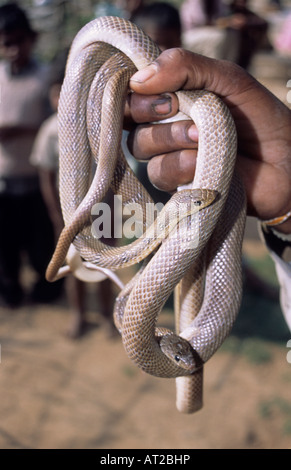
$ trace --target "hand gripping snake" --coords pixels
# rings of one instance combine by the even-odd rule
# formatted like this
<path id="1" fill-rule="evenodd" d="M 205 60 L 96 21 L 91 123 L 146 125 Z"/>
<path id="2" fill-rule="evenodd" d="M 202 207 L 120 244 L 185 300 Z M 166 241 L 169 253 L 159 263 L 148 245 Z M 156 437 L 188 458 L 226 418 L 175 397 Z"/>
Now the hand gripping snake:
<path id="1" fill-rule="evenodd" d="M 236 158 L 236 131 L 230 112 L 219 98 L 206 90 L 178 91 L 179 109 L 185 118 L 194 120 L 199 132 L 199 144 L 195 176 L 191 185 L 175 193 L 151 226 L 143 219 L 143 235 L 129 245 L 109 247 L 93 234 L 91 229 L 93 208 L 104 199 L 109 188 L 117 195 L 122 195 L 122 204 L 137 204 L 145 215 L 147 206 L 152 200 L 129 167 L 120 147 L 124 105 L 131 75 L 154 61 L 161 51 L 139 28 L 127 21 L 116 17 L 102 17 L 92 21 L 82 28 L 72 43 L 59 103 L 60 197 L 65 226 L 47 270 L 47 280 L 52 281 L 71 272 L 84 281 L 101 280 L 107 276 L 115 280 L 115 270 L 144 260 L 141 269 L 125 287 L 119 282 L 121 291 L 116 301 L 114 317 L 121 334 L 124 347 L 131 360 L 145 372 L 159 377 L 176 378 L 177 390 L 177 407 L 180 411 L 190 413 L 202 407 L 202 381 L 204 364 L 220 346 L 231 330 L 240 305 L 242 289 L 241 272 L 241 250 L 246 212 L 244 190 L 234 170 Z M 157 326 L 158 316 L 165 302 L 175 289 L 176 333 Z M 92 159 L 96 164 L 93 170 Z M 66 259 L 68 266 L 63 266 Z"/>

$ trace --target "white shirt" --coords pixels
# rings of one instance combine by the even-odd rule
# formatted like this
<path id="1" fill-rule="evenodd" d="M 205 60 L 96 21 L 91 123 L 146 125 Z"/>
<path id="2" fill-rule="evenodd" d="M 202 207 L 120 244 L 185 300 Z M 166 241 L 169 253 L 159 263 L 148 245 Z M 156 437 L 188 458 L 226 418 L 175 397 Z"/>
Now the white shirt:
<path id="1" fill-rule="evenodd" d="M 283 241 L 276 237 L 276 235 L 270 229 L 265 229 L 261 226 L 259 226 L 259 231 L 260 235 L 267 247 L 274 262 L 278 280 L 280 287 L 280 304 L 287 324 L 291 332 L 291 260 L 290 258 L 291 244 Z M 289 255 L 287 254 L 287 250 L 289 250 Z"/>

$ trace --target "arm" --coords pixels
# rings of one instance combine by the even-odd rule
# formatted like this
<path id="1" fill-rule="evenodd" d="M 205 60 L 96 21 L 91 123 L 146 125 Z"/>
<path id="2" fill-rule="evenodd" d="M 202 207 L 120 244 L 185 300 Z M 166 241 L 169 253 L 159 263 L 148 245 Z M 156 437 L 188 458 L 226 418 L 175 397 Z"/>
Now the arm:
<path id="1" fill-rule="evenodd" d="M 56 239 L 58 239 L 60 233 L 64 225 L 63 220 L 60 204 L 59 197 L 58 189 L 56 184 L 57 176 L 56 171 L 48 169 L 43 168 L 39 168 L 39 172 L 41 191 L 46 205 L 48 210 L 49 215 L 53 224 Z"/>
<path id="2" fill-rule="evenodd" d="M 53 224 L 56 238 L 58 237 L 63 227 L 63 221 L 60 204 L 57 184 L 58 178 L 58 145 L 57 122 L 57 116 L 54 115 L 44 122 L 39 131 L 35 140 L 30 158 L 31 164 L 37 167 L 39 174 L 41 191 L 48 210 L 49 215 Z"/>

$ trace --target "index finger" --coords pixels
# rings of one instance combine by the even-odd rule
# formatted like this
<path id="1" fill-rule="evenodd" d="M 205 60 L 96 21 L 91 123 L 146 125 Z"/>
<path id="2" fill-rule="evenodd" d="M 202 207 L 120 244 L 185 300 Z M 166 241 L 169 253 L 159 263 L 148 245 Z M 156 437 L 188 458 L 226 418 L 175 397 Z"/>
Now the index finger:
<path id="1" fill-rule="evenodd" d="M 177 96 L 173 93 L 165 93 L 158 95 L 142 95 L 137 93 L 133 93 L 128 96 L 127 104 L 131 118 L 137 123 L 145 123 L 167 119 L 174 116 L 178 111 L 178 101 Z"/>

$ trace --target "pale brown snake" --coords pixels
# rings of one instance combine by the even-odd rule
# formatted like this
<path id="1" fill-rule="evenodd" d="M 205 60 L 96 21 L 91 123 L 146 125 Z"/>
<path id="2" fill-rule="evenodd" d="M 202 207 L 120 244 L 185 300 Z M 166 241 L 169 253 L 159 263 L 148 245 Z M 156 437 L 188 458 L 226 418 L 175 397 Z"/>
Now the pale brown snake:
<path id="1" fill-rule="evenodd" d="M 230 113 L 219 98 L 205 90 L 191 92 L 177 91 L 180 110 L 197 124 L 199 135 L 199 145 L 195 177 L 190 189 L 178 192 L 170 204 L 178 206 L 184 201 L 192 202 L 192 213 L 186 212 L 176 228 L 170 227 L 163 242 L 153 247 L 156 251 L 142 271 L 118 298 L 115 317 L 122 335 L 122 340 L 128 356 L 144 371 L 160 377 L 175 377 L 177 384 L 177 406 L 180 411 L 192 412 L 202 407 L 202 381 L 203 365 L 217 350 L 231 330 L 241 301 L 241 249 L 245 219 L 245 204 L 244 191 L 238 178 L 234 174 L 236 155 L 236 130 Z M 53 281 L 67 271 L 62 267 L 71 243 L 88 266 L 114 270 L 137 262 L 146 257 L 149 240 L 145 237 L 128 246 L 112 248 L 104 246 L 100 241 L 92 236 L 90 215 L 93 206 L 102 200 L 109 187 L 123 198 L 123 203 L 134 202 L 144 207 L 151 199 L 130 170 L 120 149 L 120 144 L 124 104 L 130 76 L 156 59 L 160 52 L 149 38 L 131 23 L 117 17 L 102 17 L 91 22 L 80 31 L 72 44 L 59 106 L 60 166 L 60 194 L 65 227 L 47 271 L 47 279 Z M 176 333 L 156 329 L 158 316 L 166 300 L 176 287 Z M 92 157 L 97 163 L 97 170 L 92 177 Z"/>

